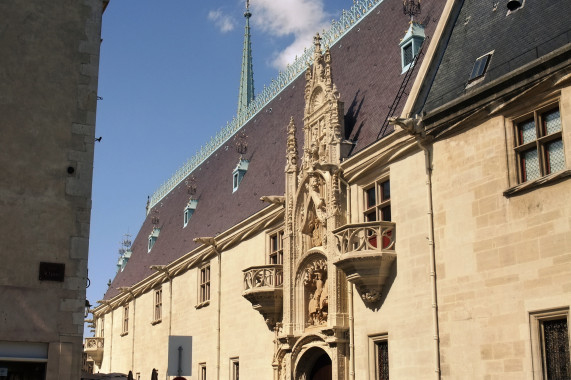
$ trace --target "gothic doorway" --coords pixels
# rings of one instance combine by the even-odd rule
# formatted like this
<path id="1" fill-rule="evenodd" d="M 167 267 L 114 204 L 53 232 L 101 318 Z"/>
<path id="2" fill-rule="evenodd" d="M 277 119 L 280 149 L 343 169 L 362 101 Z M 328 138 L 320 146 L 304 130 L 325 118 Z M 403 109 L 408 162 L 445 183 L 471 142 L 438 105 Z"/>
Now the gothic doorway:
<path id="1" fill-rule="evenodd" d="M 310 380 L 332 380 L 332 369 L 331 364 L 332 366 L 331 360 L 328 355 L 324 353 L 317 360 L 311 372 Z"/>
<path id="2" fill-rule="evenodd" d="M 318 347 L 312 347 L 305 352 L 298 362 L 297 366 L 295 380 L 332 380 L 332 362 L 330 356 L 322 349 Z"/>

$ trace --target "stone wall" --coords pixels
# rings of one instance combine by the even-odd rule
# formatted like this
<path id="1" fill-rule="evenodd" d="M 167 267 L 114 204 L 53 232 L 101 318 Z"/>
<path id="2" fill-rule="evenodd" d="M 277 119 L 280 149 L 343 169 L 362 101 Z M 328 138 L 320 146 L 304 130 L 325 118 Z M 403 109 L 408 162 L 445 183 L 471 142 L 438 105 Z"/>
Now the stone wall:
<path id="1" fill-rule="evenodd" d="M 0 38 L 3 53 L 0 59 L 0 76 L 3 86 L 0 96 L 1 128 L 4 142 L 0 157 L 3 174 L 0 180 L 0 210 L 5 222 L 0 234 L 0 253 L 3 263 L 0 273 L 0 303 L 5 306 L 0 313 L 0 342 L 42 342 L 48 346 L 47 379 L 79 379 L 81 359 L 91 199 L 91 192 L 101 21 L 103 6 L 102 0 L 82 0 L 71 3 L 63 0 L 49 1 L 4 1 L 0 6 L 0 12 L 6 17 Z M 64 281 L 39 281 L 40 262 L 65 264 Z"/>

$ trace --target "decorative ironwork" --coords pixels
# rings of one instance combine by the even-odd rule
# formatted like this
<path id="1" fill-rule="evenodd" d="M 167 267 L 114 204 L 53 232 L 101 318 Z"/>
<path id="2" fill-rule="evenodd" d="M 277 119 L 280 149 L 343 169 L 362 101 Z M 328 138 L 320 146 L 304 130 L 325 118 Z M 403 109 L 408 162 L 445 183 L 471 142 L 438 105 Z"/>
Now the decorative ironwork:
<path id="1" fill-rule="evenodd" d="M 278 264 L 273 264 L 271 265 L 251 267 L 244 271 L 244 290 L 246 291 L 253 288 L 270 287 L 281 287 L 283 284 L 283 266 Z"/>
<path id="2" fill-rule="evenodd" d="M 236 152 L 240 154 L 241 155 L 243 155 L 247 153 L 248 146 L 247 141 L 247 136 L 244 130 L 241 131 L 241 132 L 234 137 L 235 142 L 235 146 Z"/>
<path id="3" fill-rule="evenodd" d="M 404 0 L 403 3 L 403 10 L 404 14 L 409 16 L 411 20 L 412 21 L 414 17 L 415 16 L 421 13 L 421 7 L 420 0 Z"/>
<path id="4" fill-rule="evenodd" d="M 176 171 L 174 175 L 160 186 L 150 198 L 149 209 L 153 207 L 173 189 L 180 183 L 197 167 L 203 162 L 217 149 L 229 140 L 246 122 L 256 114 L 288 85 L 307 69 L 313 59 L 313 49 L 305 49 L 303 54 L 295 59 L 293 63 L 287 66 L 285 70 L 279 72 L 277 78 L 272 80 L 269 86 L 265 86 L 262 92 L 256 95 L 255 99 L 244 110 L 240 112 L 203 146 L 180 168 Z M 358 21 L 368 14 L 379 4 L 384 0 L 356 0 L 350 10 L 344 10 L 338 20 L 333 20 L 328 30 L 321 32 L 323 50 L 337 42 L 356 25 Z"/>
<path id="5" fill-rule="evenodd" d="M 368 222 L 348 225 L 336 231 L 335 234 L 338 240 L 338 248 L 341 254 L 357 251 L 372 250 L 395 250 L 395 224 L 390 222 L 383 222 L 377 221 L 375 222 Z"/>
<path id="6" fill-rule="evenodd" d="M 545 357 L 545 372 L 548 380 L 567 380 L 571 378 L 570 365 L 570 358 L 567 321 L 566 318 L 555 320 L 548 320 L 543 322 L 544 345 Z"/>
<path id="7" fill-rule="evenodd" d="M 377 379 L 382 380 L 389 380 L 389 371 L 388 348 L 388 341 L 385 340 L 383 341 L 376 342 L 377 350 L 377 368 L 378 374 Z"/>
<path id="8" fill-rule="evenodd" d="M 187 191 L 189 195 L 195 195 L 197 191 L 196 179 L 194 176 L 190 176 L 192 177 L 186 179 L 185 182 L 185 186 L 187 187 Z"/>
<path id="9" fill-rule="evenodd" d="M 119 256 L 123 256 L 126 252 L 130 250 L 132 243 L 130 234 L 127 233 L 123 235 L 123 239 L 120 243 L 120 247 L 118 251 Z"/>
<path id="10" fill-rule="evenodd" d="M 160 222 L 159 213 L 159 211 L 158 210 L 154 210 L 155 215 L 153 215 L 151 219 L 151 223 L 153 224 L 154 228 L 156 228 Z"/>

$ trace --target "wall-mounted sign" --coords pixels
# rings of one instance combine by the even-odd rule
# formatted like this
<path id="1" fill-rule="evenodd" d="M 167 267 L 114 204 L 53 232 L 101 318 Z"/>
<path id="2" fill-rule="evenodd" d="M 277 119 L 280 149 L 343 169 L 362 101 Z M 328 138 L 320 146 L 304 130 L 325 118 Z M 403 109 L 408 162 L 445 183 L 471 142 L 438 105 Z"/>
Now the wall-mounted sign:
<path id="1" fill-rule="evenodd" d="M 63 282 L 65 275 L 65 264 L 61 263 L 56 263 L 40 262 L 39 271 L 39 281 L 52 281 Z"/>
<path id="2" fill-rule="evenodd" d="M 180 377 L 185 376 L 191 376 L 192 362 L 192 336 L 169 336 L 168 353 L 168 363 L 167 376 L 176 376 Z"/>

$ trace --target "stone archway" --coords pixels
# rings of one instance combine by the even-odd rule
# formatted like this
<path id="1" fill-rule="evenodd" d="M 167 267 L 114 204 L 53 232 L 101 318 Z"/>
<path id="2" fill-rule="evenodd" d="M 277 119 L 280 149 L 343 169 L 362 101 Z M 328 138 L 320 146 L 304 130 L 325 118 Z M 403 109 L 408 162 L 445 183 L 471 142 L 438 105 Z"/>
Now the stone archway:
<path id="1" fill-rule="evenodd" d="M 318 347 L 312 347 L 305 352 L 298 362 L 295 372 L 295 380 L 332 380 L 332 362 L 330 356 L 322 349 Z"/>

